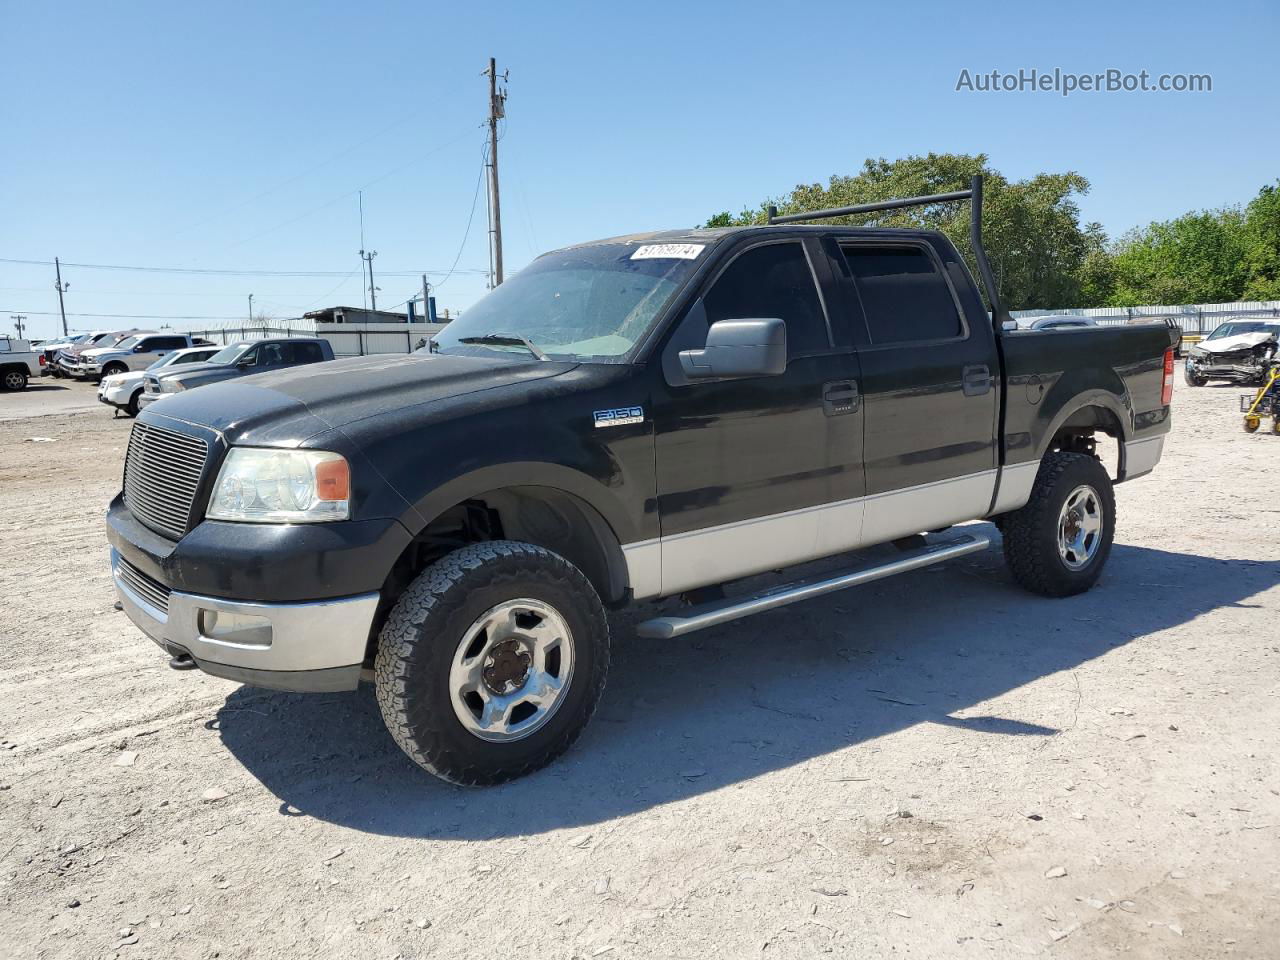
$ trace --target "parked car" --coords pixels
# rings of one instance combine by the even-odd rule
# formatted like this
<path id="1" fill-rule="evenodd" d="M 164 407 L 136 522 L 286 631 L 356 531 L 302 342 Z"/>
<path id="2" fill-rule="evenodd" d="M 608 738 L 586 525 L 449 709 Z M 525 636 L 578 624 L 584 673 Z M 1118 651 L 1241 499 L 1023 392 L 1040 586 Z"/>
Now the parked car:
<path id="1" fill-rule="evenodd" d="M 208 345 L 209 341 L 182 334 L 141 334 L 128 337 L 111 346 L 90 348 L 82 351 L 71 370 L 74 376 L 89 379 L 134 371 L 143 371 L 159 359 L 174 351 L 200 345 Z"/>
<path id="2" fill-rule="evenodd" d="M 39 351 L 45 358 L 45 362 L 42 366 L 42 376 L 65 376 L 58 366 L 57 361 L 61 349 L 72 346 L 84 344 L 92 338 L 105 335 L 108 331 L 93 331 L 44 341 L 39 347 Z"/>
<path id="3" fill-rule="evenodd" d="M 1222 323 L 1200 342 L 1188 348 L 1184 369 L 1185 381 L 1192 386 L 1203 386 L 1212 379 L 1260 386 L 1264 381 L 1272 359 L 1277 356 L 1280 337 L 1280 320 L 1234 320 Z"/>
<path id="4" fill-rule="evenodd" d="M 224 347 L 203 363 L 172 370 L 148 371 L 144 378 L 144 391 L 139 400 L 140 409 L 166 395 L 179 393 L 210 384 L 255 374 L 335 359 L 331 347 L 324 339 L 298 337 L 236 342 Z"/>
<path id="5" fill-rule="evenodd" d="M 131 337 L 145 333 L 154 333 L 154 331 L 132 329 L 95 333 L 82 342 L 66 346 L 59 350 L 55 361 L 62 376 L 74 376 L 79 366 L 81 354 L 88 350 L 103 347 L 112 347 Z"/>
<path id="6" fill-rule="evenodd" d="M 1018 321 L 1020 329 L 1041 330 L 1082 328 L 1090 328 L 1099 326 L 1095 319 L 1089 317 L 1066 314 L 1049 315 L 1026 319 Z"/>
<path id="7" fill-rule="evenodd" d="M 142 411 L 132 429 L 122 487 L 106 515 L 113 576 L 123 610 L 182 669 L 193 668 L 259 686 L 301 691 L 351 690 L 368 670 L 392 738 L 423 769 L 456 783 L 490 785 L 545 766 L 575 741 L 596 708 L 610 663 L 608 608 L 715 589 L 748 576 L 896 540 L 901 553 L 849 560 L 839 571 L 660 612 L 636 627 L 641 636 L 664 639 L 987 548 L 988 528 L 942 529 L 986 517 L 998 523 L 1014 579 L 1033 592 L 1058 598 L 1088 590 L 1106 564 L 1117 519 L 1112 477 L 1094 453 L 1097 435 L 1118 440 L 1117 482 L 1144 475 L 1157 466 L 1169 426 L 1174 364 L 1167 331 L 1153 326 L 1010 335 L 979 235 L 981 180 L 968 192 L 896 202 L 897 207 L 973 197 L 975 250 L 994 322 L 952 241 L 932 230 L 789 225 L 790 216 L 760 226 L 637 234 L 546 253 L 486 296 L 413 355 L 356 357 L 180 393 Z M 886 208 L 886 204 L 804 215 L 816 219 Z"/>
<path id="8" fill-rule="evenodd" d="M 135 417 L 139 410 L 139 399 L 143 393 L 145 371 L 110 374 L 102 378 L 99 384 L 98 397 L 100 401 Z M 211 344 L 172 351 L 153 362 L 147 369 L 158 372 L 162 369 L 206 361 L 220 350 L 218 346 Z"/>
<path id="9" fill-rule="evenodd" d="M 0 388 L 7 390 L 20 390 L 25 389 L 30 378 L 39 376 L 43 359 L 40 354 L 32 350 L 29 341 L 0 336 Z"/>

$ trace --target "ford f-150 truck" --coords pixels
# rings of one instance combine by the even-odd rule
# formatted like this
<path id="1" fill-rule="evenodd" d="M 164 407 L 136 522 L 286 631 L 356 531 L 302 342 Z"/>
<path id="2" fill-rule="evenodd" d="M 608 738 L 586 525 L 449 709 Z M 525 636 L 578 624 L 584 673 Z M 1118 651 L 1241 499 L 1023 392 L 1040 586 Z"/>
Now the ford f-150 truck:
<path id="1" fill-rule="evenodd" d="M 1088 590 L 1106 564 L 1116 523 L 1111 474 L 1094 453 L 1099 434 L 1119 441 L 1113 480 L 1124 482 L 1154 469 L 1169 427 L 1173 362 L 1168 329 L 1160 326 L 1017 332 L 1000 304 L 980 237 L 980 180 L 966 191 L 786 217 L 759 226 L 624 236 L 547 253 L 482 299 L 414 355 L 360 357 L 259 375 L 167 397 L 139 414 L 127 450 L 122 489 L 106 517 L 114 582 L 127 615 L 171 657 L 170 665 L 282 690 L 341 691 L 370 678 L 391 736 L 422 768 L 458 784 L 493 784 L 537 769 L 569 748 L 591 716 L 604 684 L 611 650 L 606 608 L 673 597 L 636 631 L 662 639 L 986 548 L 991 526 L 946 527 L 994 519 L 1015 581 L 1053 598 Z M 991 314 L 956 249 L 940 232 L 791 223 L 866 212 L 972 198 L 972 241 Z M 732 581 L 893 541 L 900 551 L 756 593 Z"/>

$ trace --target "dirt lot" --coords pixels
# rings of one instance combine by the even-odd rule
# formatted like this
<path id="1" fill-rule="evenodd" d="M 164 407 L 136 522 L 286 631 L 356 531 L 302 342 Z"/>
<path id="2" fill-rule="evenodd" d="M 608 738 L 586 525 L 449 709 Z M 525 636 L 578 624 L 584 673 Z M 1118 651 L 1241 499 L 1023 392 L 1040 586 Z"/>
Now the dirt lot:
<path id="1" fill-rule="evenodd" d="M 370 693 L 300 697 L 167 669 L 163 655 L 113 608 L 100 515 L 117 486 L 129 424 L 100 409 L 0 423 L 0 917 L 0 955 L 7 957 L 773 957 L 850 956 L 1275 957 L 1280 936 L 1280 576 L 1279 437 L 1241 432 L 1234 389 L 1178 389 L 1175 427 L 1158 473 L 1119 488 L 1118 542 L 1101 584 L 1085 597 L 1049 602 L 1014 588 L 997 551 L 663 644 L 634 637 L 634 613 L 614 618 L 615 663 L 600 715 L 574 751 L 550 770 L 502 788 L 468 792 L 426 777 L 391 744 Z"/>

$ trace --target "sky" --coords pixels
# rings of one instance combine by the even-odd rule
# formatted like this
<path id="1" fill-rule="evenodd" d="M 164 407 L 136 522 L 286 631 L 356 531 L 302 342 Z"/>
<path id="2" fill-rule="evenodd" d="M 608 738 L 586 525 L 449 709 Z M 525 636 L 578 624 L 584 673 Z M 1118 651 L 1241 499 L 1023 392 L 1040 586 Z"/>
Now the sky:
<path id="1" fill-rule="evenodd" d="M 489 56 L 510 76 L 499 162 L 507 276 L 546 249 L 639 230 L 691 226 L 837 174 L 855 174 L 866 158 L 937 152 L 983 153 L 1010 179 L 1074 169 L 1093 184 L 1080 203 L 1084 220 L 1099 220 L 1111 235 L 1190 210 L 1242 203 L 1280 175 L 1275 49 L 1280 37 L 1280 6 L 1272 2 L 1025 4 L 811 2 L 797 7 L 744 0 L 728 3 L 332 3 L 0 2 L 5 64 L 0 119 L 0 325 L 8 333 L 13 313 L 26 313 L 28 337 L 60 332 L 53 267 L 14 260 L 151 268 L 134 270 L 64 267 L 71 328 L 216 325 L 260 312 L 281 319 L 326 306 L 363 304 L 359 192 L 363 191 L 365 249 L 373 250 L 379 307 L 403 305 L 428 270 L 440 306 L 463 311 L 487 290 L 486 202 L 480 183 Z M 1205 93 L 957 92 L 960 73 L 1043 71 L 1210 74 L 1213 90 Z"/>

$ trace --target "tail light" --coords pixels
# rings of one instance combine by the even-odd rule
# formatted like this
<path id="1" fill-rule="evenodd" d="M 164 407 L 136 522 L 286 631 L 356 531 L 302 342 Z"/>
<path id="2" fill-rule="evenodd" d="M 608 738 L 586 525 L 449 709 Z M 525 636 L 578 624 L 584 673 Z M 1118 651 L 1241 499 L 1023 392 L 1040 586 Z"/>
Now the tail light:
<path id="1" fill-rule="evenodd" d="M 1172 399 L 1174 379 L 1174 349 L 1171 347 L 1165 351 L 1163 367 L 1163 382 L 1161 398 L 1161 404 L 1166 406 L 1170 404 Z"/>
<path id="2" fill-rule="evenodd" d="M 42 367 L 46 365 L 47 361 L 44 354 L 40 354 L 38 357 L 38 365 Z"/>

